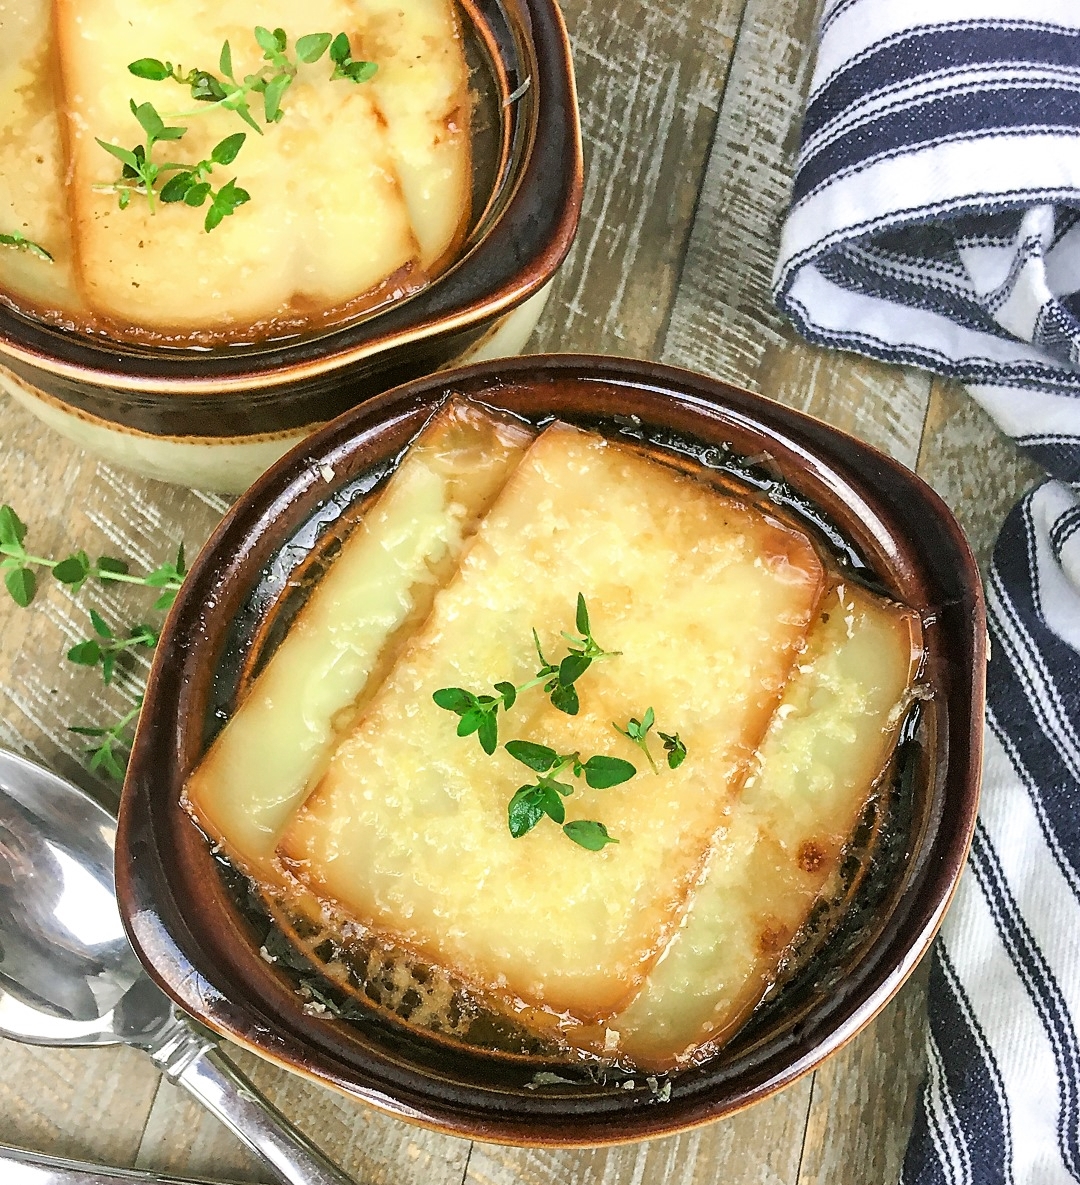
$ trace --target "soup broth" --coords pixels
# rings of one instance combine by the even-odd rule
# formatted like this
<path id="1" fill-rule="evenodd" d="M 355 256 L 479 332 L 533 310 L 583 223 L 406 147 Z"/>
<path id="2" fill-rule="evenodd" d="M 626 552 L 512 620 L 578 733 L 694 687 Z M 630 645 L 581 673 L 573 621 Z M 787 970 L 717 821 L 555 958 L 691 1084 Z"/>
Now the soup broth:
<path id="1" fill-rule="evenodd" d="M 316 582 L 298 617 L 278 613 L 275 651 L 186 787 L 186 806 L 275 917 L 264 956 L 287 967 L 310 959 L 353 1004 L 448 1039 L 528 1058 L 591 1059 L 661 1073 L 711 1057 L 834 928 L 860 884 L 890 810 L 904 720 L 918 696 L 922 643 L 918 617 L 867 585 L 857 557 L 835 532 L 813 528 L 774 481 L 767 500 L 690 457 L 556 424 L 530 443 L 518 423 L 452 403 L 419 439 L 375 501 L 364 502 L 327 578 Z M 431 693 L 458 680 L 475 688 L 502 675 L 524 688 L 530 669 L 529 625 L 550 649 L 574 622 L 573 589 L 586 589 L 594 631 L 618 652 L 582 675 L 580 712 L 566 713 L 534 686 L 503 716 L 499 741 L 525 736 L 560 753 L 574 749 L 633 759 L 640 768 L 629 782 L 598 791 L 562 772 L 566 820 L 605 818 L 615 842 L 590 850 L 560 832 L 554 810 L 517 837 L 507 830 L 507 799 L 535 774 L 455 729 Z M 385 633 L 379 669 L 359 696 L 342 682 L 340 703 L 328 703 L 330 678 L 320 684 L 321 758 L 300 779 L 248 778 L 255 735 L 286 735 L 275 714 L 308 737 L 308 704 L 296 680 L 278 677 L 343 600 L 335 577 L 355 562 L 423 592 L 395 600 L 412 620 Z M 456 526 L 436 565 L 372 564 L 374 550 L 442 536 L 431 526 L 450 513 Z M 449 493 L 447 474 L 469 456 L 469 438 L 493 433 L 504 442 L 498 465 Z M 611 726 L 655 706 L 654 774 L 639 750 Z M 300 985 L 314 1011 L 343 1011 L 309 976 Z M 344 616 L 361 625 L 379 599 L 355 598 Z M 326 654 L 348 645 L 341 616 Z M 546 588 L 541 574 L 551 568 L 563 578 Z"/>

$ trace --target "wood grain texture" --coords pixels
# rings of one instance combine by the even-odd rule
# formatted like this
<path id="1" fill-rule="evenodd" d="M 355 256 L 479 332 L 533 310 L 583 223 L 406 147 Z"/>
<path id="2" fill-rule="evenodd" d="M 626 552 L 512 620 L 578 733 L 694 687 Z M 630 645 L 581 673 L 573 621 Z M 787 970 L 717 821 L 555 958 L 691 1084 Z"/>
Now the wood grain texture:
<path id="1" fill-rule="evenodd" d="M 92 632 L 87 611 L 93 606 L 114 629 L 139 620 L 160 625 L 164 614 L 151 610 L 158 593 L 129 585 L 88 585 L 76 594 L 39 570 L 39 594 L 30 610 L 20 609 L 4 594 L 0 604 L 0 742 L 52 766 L 114 809 L 119 788 L 85 770 L 83 740 L 69 731 L 69 725 L 111 723 L 133 705 L 149 668 L 148 652 L 136 652 L 120 666 L 112 687 L 104 687 L 99 673 L 63 661 L 68 648 Z M 3 403 L 4 448 L 0 470 L 0 501 L 11 503 L 29 528 L 25 545 L 40 556 L 62 556 L 80 547 L 96 559 L 101 554 L 119 555 L 144 572 L 173 557 L 182 538 L 190 555 L 201 546 L 227 506 L 221 499 L 137 478 L 91 458 L 38 425 L 37 421 L 5 399 Z"/>
<path id="2" fill-rule="evenodd" d="M 773 305 L 770 290 L 781 225 L 788 204 L 804 94 L 810 79 L 816 6 L 811 0 L 748 0 L 728 81 L 694 225 L 662 351 L 663 360 L 696 369 L 767 395 L 854 433 L 909 465 L 915 464 L 929 391 L 928 375 L 810 346 L 801 341 Z"/>
<path id="3" fill-rule="evenodd" d="M 811 1087 L 809 1076 L 771 1098 L 729 1118 L 674 1137 L 611 1148 L 555 1152 L 539 1149 L 512 1149 L 475 1144 L 463 1185 L 685 1185 L 796 1185 Z"/>
<path id="4" fill-rule="evenodd" d="M 529 348 L 533 351 L 575 351 L 653 357 L 667 320 L 691 228 L 724 84 L 745 0 L 660 0 L 643 4 L 640 0 L 568 0 L 562 6 L 572 39 L 580 100 L 585 160 L 585 187 L 582 217 L 576 243 L 558 278 L 547 313 Z"/>
<path id="5" fill-rule="evenodd" d="M 1026 491 L 1045 477 L 1045 473 L 998 430 L 986 412 L 977 405 L 960 385 L 943 379 L 934 380 L 925 428 L 916 470 L 936 491 L 956 514 L 984 572 L 989 563 L 994 543 L 1007 513 Z"/>
<path id="6" fill-rule="evenodd" d="M 898 1180 L 918 1092 L 925 1070 L 926 988 L 930 960 L 925 959 L 891 1005 L 839 1053 L 822 1066 L 815 1075 L 798 1185 L 882 1185 Z"/>
<path id="7" fill-rule="evenodd" d="M 121 1047 L 61 1050 L 24 1046 L 0 1038 L 0 1140 L 32 1150 L 108 1164 L 130 1165 L 134 1160 L 157 1088 L 158 1074 L 143 1054 Z"/>
<path id="8" fill-rule="evenodd" d="M 105 688 L 98 673 L 64 661 L 65 651 L 92 632 L 86 609 L 93 605 L 112 626 L 135 620 L 161 621 L 163 614 L 148 611 L 157 594 L 128 586 L 89 586 L 76 595 L 42 572 L 37 599 L 29 609 L 21 609 L 4 594 L 0 599 L 0 745 L 25 754 L 69 777 L 111 810 L 118 803 L 118 786 L 86 770 L 83 740 L 69 731 L 69 725 L 110 723 L 134 703 L 148 668 L 145 655 L 123 664 L 112 687 Z M 4 446 L 0 459 L 0 502 L 12 503 L 28 527 L 26 546 L 39 555 L 60 556 L 82 546 L 94 557 L 106 553 L 129 556 L 135 565 L 151 567 L 175 551 L 177 531 L 183 529 L 191 549 L 200 545 L 220 515 L 224 504 L 184 491 L 121 475 L 62 441 L 5 398 L 0 405 Z M 159 1075 L 145 1056 L 127 1049 L 48 1050 L 4 1042 L 0 1062 L 0 1132 L 6 1140 L 44 1151 L 129 1166 L 134 1160 L 158 1089 Z"/>
<path id="9" fill-rule="evenodd" d="M 356 1180 L 367 1185 L 459 1185 L 464 1176 L 470 1148 L 469 1141 L 433 1133 L 393 1119 L 330 1090 L 313 1085 L 230 1044 L 225 1045 L 228 1056 L 281 1111 Z M 266 1169 L 217 1121 L 179 1089 L 163 1081 L 148 1121 L 136 1162 L 139 1168 L 194 1176 L 223 1177 L 240 1182 L 273 1182 Z"/>

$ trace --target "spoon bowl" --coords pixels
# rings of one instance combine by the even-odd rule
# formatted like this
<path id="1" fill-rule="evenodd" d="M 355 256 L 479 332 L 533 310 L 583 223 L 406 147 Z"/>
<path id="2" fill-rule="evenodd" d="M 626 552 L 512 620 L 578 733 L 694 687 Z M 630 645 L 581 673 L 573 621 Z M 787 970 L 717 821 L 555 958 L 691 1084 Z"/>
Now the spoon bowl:
<path id="1" fill-rule="evenodd" d="M 74 785 L 26 759 L 0 749 L 0 1036 L 31 1044 L 92 1046 L 124 1043 L 143 1050 L 169 1079 L 193 1094 L 289 1185 L 348 1185 L 348 1179 L 328 1161 L 222 1055 L 207 1032 L 182 1015 L 146 975 L 129 942 L 116 904 L 114 865 L 116 824 L 111 815 Z"/>
<path id="2" fill-rule="evenodd" d="M 113 867 L 116 821 L 96 802 L 50 772 L 14 754 L 0 751 L 0 1034 L 18 1041 L 51 1044 L 112 1044 L 124 1040 L 115 1030 L 114 1010 L 144 973 L 129 943 L 116 905 Z"/>

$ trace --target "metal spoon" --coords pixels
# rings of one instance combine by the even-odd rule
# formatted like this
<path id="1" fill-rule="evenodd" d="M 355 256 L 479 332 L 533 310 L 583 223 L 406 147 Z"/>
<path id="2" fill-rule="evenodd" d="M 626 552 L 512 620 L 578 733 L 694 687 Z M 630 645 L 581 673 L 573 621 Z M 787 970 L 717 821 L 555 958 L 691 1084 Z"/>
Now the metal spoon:
<path id="1" fill-rule="evenodd" d="M 0 1143 L 0 1178 L 4 1185 L 228 1185 L 224 1182 L 196 1181 L 132 1169 L 109 1168 L 78 1161 L 31 1152 Z"/>
<path id="2" fill-rule="evenodd" d="M 349 1185 L 349 1180 L 285 1119 L 219 1051 L 211 1035 L 179 1012 L 146 975 L 129 944 L 117 909 L 113 865 L 116 824 L 107 812 L 75 786 L 22 757 L 0 750 L 0 1035 L 33 1044 L 78 1046 L 123 1043 L 144 1050 L 168 1079 L 190 1092 L 290 1185 Z"/>

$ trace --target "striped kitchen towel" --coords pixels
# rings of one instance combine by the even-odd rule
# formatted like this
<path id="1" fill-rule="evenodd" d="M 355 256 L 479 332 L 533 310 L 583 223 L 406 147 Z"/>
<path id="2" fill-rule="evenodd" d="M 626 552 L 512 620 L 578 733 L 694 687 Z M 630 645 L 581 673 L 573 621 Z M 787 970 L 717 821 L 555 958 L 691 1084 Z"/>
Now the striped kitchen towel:
<path id="1" fill-rule="evenodd" d="M 960 378 L 1006 433 L 1042 464 L 1051 478 L 1014 508 L 1000 534 L 987 582 L 991 640 L 983 801 L 969 865 L 932 955 L 927 1075 L 903 1169 L 906 1184 L 1048 1185 L 1080 1181 L 1080 0 L 826 0 L 794 189 L 776 273 L 776 302 L 811 341 Z"/>

